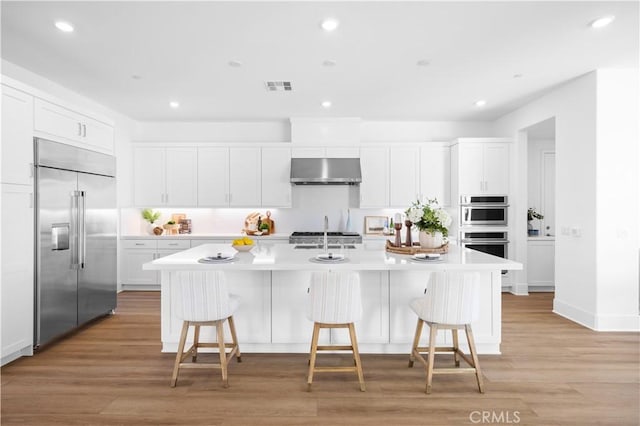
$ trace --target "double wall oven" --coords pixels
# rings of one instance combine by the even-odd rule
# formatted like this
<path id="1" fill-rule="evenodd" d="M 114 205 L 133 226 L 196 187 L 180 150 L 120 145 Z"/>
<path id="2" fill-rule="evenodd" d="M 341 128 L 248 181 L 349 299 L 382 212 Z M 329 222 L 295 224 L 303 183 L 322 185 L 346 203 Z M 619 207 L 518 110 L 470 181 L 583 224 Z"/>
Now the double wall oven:
<path id="1" fill-rule="evenodd" d="M 508 233 L 508 196 L 462 196 L 460 200 L 460 246 L 481 251 L 499 257 L 508 258 L 508 248 L 509 244 Z M 504 275 L 508 271 L 502 271 Z"/>

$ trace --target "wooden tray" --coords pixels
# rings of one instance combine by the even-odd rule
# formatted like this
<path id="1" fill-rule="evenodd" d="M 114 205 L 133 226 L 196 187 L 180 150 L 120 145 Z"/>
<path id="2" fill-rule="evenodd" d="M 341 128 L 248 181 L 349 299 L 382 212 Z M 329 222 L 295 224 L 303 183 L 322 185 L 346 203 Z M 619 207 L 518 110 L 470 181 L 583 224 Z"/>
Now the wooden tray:
<path id="1" fill-rule="evenodd" d="M 419 243 L 415 243 L 416 245 L 411 246 L 407 246 L 403 245 L 400 247 L 395 246 L 390 240 L 387 239 L 385 249 L 386 251 L 398 254 L 403 254 L 412 255 L 418 253 L 436 253 L 443 254 L 448 252 L 448 242 L 437 248 L 420 248 Z"/>

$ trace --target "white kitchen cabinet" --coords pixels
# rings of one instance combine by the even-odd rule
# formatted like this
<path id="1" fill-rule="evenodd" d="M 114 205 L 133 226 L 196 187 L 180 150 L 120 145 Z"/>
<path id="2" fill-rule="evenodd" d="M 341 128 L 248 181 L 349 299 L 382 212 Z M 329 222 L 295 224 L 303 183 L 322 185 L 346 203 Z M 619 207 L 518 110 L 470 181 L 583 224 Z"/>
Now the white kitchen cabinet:
<path id="1" fill-rule="evenodd" d="M 272 271 L 272 343 L 310 343 L 313 329 L 313 324 L 307 317 L 309 298 L 308 291 L 311 275 L 310 271 Z M 389 306 L 389 292 L 388 273 L 384 271 L 361 271 L 361 282 L 363 313 L 362 319 L 355 323 L 356 332 L 359 343 L 387 343 L 389 338 L 388 330 Z M 320 335 L 320 343 L 325 344 L 341 344 L 349 342 L 348 331 L 339 329 L 333 330 L 322 329 Z"/>
<path id="2" fill-rule="evenodd" d="M 458 195 L 475 195 L 479 194 L 496 195 L 502 195 L 509 194 L 509 144 L 501 142 L 471 142 L 467 143 L 458 143 L 457 149 Z"/>
<path id="3" fill-rule="evenodd" d="M 160 274 L 156 271 L 147 271 L 142 269 L 143 264 L 162 257 L 182 251 L 191 247 L 191 240 L 158 240 L 141 239 L 137 240 L 121 240 L 122 253 L 121 260 L 121 281 L 123 290 L 159 290 L 160 286 Z"/>
<path id="4" fill-rule="evenodd" d="M 2 365 L 24 355 L 32 355 L 33 338 L 34 264 L 34 227 L 33 188 L 29 185 L 2 184 L 2 220 L 0 224 L 2 239 L 1 256 L 1 266 L 0 270 L 2 283 L 0 287 L 1 295 L 1 349 Z"/>
<path id="5" fill-rule="evenodd" d="M 360 148 L 356 146 L 324 146 L 326 147 L 318 146 L 300 146 L 291 148 L 291 157 L 294 158 L 358 158 L 360 155 Z"/>
<path id="6" fill-rule="evenodd" d="M 292 203 L 292 199 L 291 195 L 292 191 L 290 179 L 291 152 L 291 148 L 262 148 L 261 157 L 261 171 L 262 175 L 261 180 L 262 206 L 271 207 L 291 207 Z"/>
<path id="7" fill-rule="evenodd" d="M 420 147 L 420 200 L 436 198 L 441 206 L 447 206 L 451 205 L 451 161 L 450 146 L 441 144 L 428 144 Z"/>
<path id="8" fill-rule="evenodd" d="M 240 296 L 240 305 L 234 316 L 237 335 L 241 348 L 243 343 L 271 343 L 271 273 L 267 271 L 225 271 L 227 282 L 231 284 L 229 288 L 230 293 Z"/>
<path id="9" fill-rule="evenodd" d="M 197 152 L 195 148 L 174 148 L 134 147 L 134 204 L 142 207 L 149 206 L 195 206 L 197 201 Z"/>
<path id="10" fill-rule="evenodd" d="M 35 97 L 34 106 L 34 130 L 40 136 L 83 148 L 95 150 L 110 154 L 114 153 L 114 130 L 113 126 L 84 114 Z"/>
<path id="11" fill-rule="evenodd" d="M 2 140 L 1 153 L 1 183 L 7 183 L 29 185 L 33 185 L 33 163 L 34 159 L 33 148 L 33 96 L 3 84 L 1 87 L 2 91 L 2 117 L 1 136 Z"/>
<path id="12" fill-rule="evenodd" d="M 227 207 L 229 204 L 229 148 L 225 147 L 204 147 L 198 149 L 197 184 L 197 204 L 201 207 Z"/>
<path id="13" fill-rule="evenodd" d="M 389 171 L 390 193 L 389 197 L 390 203 L 390 207 L 399 207 L 405 209 L 419 197 L 419 165 L 420 157 L 418 147 L 394 147 L 389 148 Z"/>
<path id="14" fill-rule="evenodd" d="M 389 206 L 389 150 L 385 147 L 361 147 L 360 152 L 362 179 L 360 186 L 360 208 L 384 208 Z"/>
<path id="15" fill-rule="evenodd" d="M 243 147 L 241 148 L 230 148 L 229 153 L 229 207 L 252 207 L 261 205 L 261 149 L 257 147 Z"/>
<path id="16" fill-rule="evenodd" d="M 537 239 L 532 237 L 527 240 L 527 263 L 526 267 L 527 273 L 527 279 L 529 290 L 533 290 L 542 288 L 547 291 L 555 287 L 555 241 L 551 239 L 540 237 Z"/>

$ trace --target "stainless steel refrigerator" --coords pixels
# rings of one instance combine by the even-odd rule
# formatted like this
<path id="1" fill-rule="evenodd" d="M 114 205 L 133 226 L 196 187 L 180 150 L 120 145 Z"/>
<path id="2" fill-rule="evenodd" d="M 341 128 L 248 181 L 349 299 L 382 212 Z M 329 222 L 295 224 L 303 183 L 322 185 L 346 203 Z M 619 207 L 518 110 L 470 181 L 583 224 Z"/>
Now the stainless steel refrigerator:
<path id="1" fill-rule="evenodd" d="M 46 343 L 95 318 L 112 312 L 116 308 L 117 242 L 117 224 L 115 174 L 115 157 L 51 141 L 35 138 L 36 213 L 36 264 L 34 340 L 35 347 Z"/>

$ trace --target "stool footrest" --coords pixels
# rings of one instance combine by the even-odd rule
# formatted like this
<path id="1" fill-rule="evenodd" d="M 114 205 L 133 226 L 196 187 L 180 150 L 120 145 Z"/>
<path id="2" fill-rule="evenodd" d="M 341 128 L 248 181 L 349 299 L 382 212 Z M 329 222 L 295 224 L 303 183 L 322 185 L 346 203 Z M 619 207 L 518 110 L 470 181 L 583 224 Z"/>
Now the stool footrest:
<path id="1" fill-rule="evenodd" d="M 352 351 L 354 347 L 347 345 L 324 345 L 322 346 L 317 346 L 317 350 L 329 351 L 332 350 L 347 350 Z"/>

